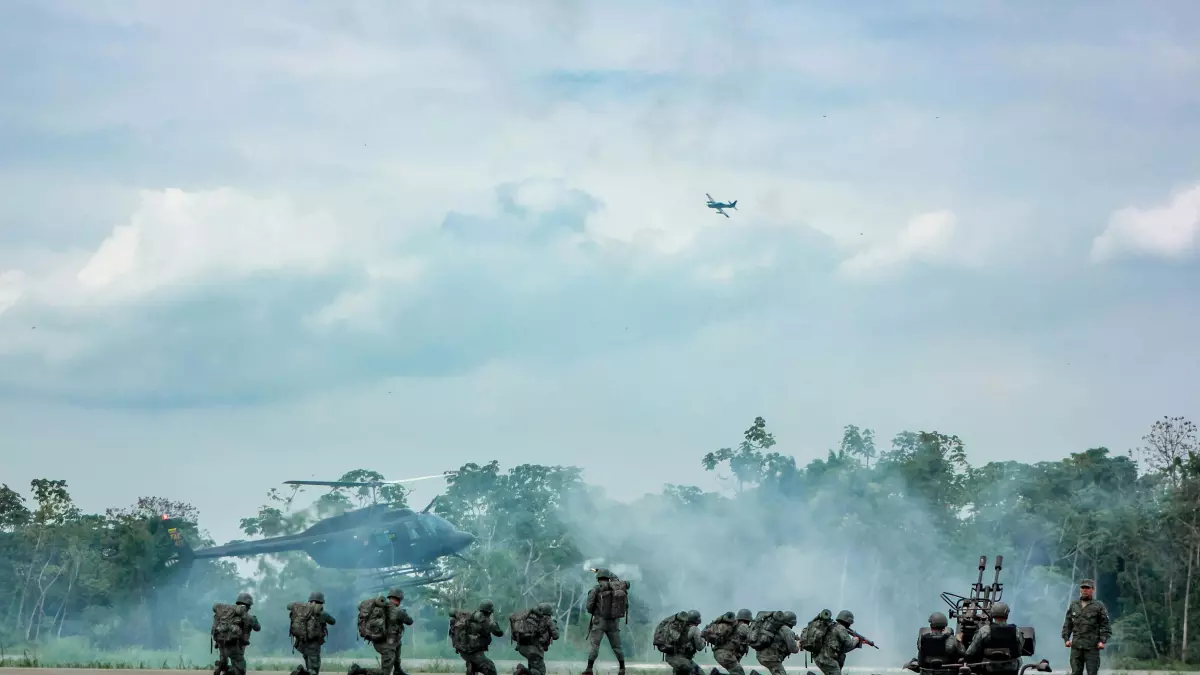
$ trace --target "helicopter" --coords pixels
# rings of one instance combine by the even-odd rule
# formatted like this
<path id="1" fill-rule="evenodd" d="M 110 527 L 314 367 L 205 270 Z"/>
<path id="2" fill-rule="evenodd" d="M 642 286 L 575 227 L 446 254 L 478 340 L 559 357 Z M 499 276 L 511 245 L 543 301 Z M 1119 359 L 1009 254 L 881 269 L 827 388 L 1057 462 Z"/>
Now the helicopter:
<path id="1" fill-rule="evenodd" d="M 177 551 L 167 566 L 187 569 L 198 559 L 251 556 L 303 550 L 318 566 L 334 569 L 360 571 L 375 578 L 380 585 L 423 586 L 449 580 L 454 575 L 441 573 L 436 563 L 442 557 L 463 557 L 459 554 L 476 540 L 473 534 L 456 529 L 450 522 L 430 511 L 437 500 L 436 496 L 421 512 L 378 503 L 321 520 L 300 533 L 193 550 L 184 536 L 179 523 L 172 522 L 168 514 L 163 515 L 168 534 Z M 283 483 L 296 486 L 309 485 L 337 488 L 369 488 L 373 495 L 378 487 L 453 475 L 448 473 L 398 480 L 342 481 L 290 480 Z"/>

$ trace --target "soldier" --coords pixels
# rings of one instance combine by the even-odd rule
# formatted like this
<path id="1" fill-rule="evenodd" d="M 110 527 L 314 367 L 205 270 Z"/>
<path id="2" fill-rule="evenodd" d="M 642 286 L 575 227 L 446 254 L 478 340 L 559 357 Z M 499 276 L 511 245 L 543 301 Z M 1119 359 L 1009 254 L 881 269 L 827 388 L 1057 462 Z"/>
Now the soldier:
<path id="1" fill-rule="evenodd" d="M 289 631 L 294 640 L 294 647 L 303 657 L 304 665 L 296 670 L 303 670 L 312 675 L 319 675 L 321 664 L 321 650 L 328 634 L 328 626 L 336 623 L 335 619 L 324 611 L 324 594 L 318 591 L 311 593 L 307 604 L 295 603 L 289 605 L 290 622 L 291 626 Z"/>
<path id="2" fill-rule="evenodd" d="M 402 668 L 400 659 L 402 636 L 406 627 L 414 623 L 413 619 L 401 605 L 405 595 L 401 588 L 395 587 L 388 590 L 387 597 L 386 617 L 382 638 L 371 642 L 380 659 L 380 669 L 364 668 L 355 663 L 350 666 L 349 675 L 408 675 Z"/>
<path id="3" fill-rule="evenodd" d="M 240 622 L 240 638 L 230 642 L 223 642 L 214 635 L 214 640 L 218 643 L 219 655 L 214 675 L 225 673 L 232 675 L 245 675 L 247 671 L 245 656 L 245 649 L 250 643 L 249 635 L 251 631 L 261 631 L 261 625 L 255 616 L 249 613 L 253 603 L 252 595 L 244 592 L 238 595 L 235 604 L 243 609 L 237 620 Z M 217 632 L 216 625 L 213 633 Z M 216 605 L 213 612 L 217 611 Z"/>
<path id="4" fill-rule="evenodd" d="M 697 610 L 684 611 L 670 618 L 679 629 L 678 638 L 674 643 L 665 645 L 659 650 L 663 652 L 666 662 L 671 666 L 674 675 L 700 675 L 701 671 L 699 666 L 693 659 L 694 655 L 705 648 L 705 643 L 700 634 L 699 625 L 701 621 L 701 613 Z"/>
<path id="5" fill-rule="evenodd" d="M 724 641 L 712 645 L 714 660 L 727 671 L 728 675 L 746 675 L 740 663 L 741 658 L 745 656 L 749 649 L 749 626 L 752 619 L 752 612 L 747 609 L 739 609 L 735 616 L 735 620 L 732 630 Z M 713 667 L 709 675 L 720 675 L 720 671 Z"/>
<path id="6" fill-rule="evenodd" d="M 544 657 L 545 652 L 553 641 L 559 639 L 559 632 L 557 623 L 553 616 L 553 607 L 548 603 L 540 603 L 530 612 L 538 618 L 536 635 L 528 637 L 520 636 L 515 650 L 528 661 L 528 666 L 519 663 L 516 669 L 516 675 L 546 675 L 546 669 Z"/>
<path id="7" fill-rule="evenodd" d="M 838 614 L 831 630 L 813 661 L 824 675 L 841 675 L 847 653 L 862 646 L 862 640 L 850 634 L 849 629 L 854 621 L 853 613 L 848 610 L 842 610 Z"/>
<path id="8" fill-rule="evenodd" d="M 456 649 L 465 662 L 468 675 L 497 675 L 495 664 L 486 654 L 493 636 L 500 637 L 505 634 L 493 618 L 494 606 L 490 600 L 484 600 L 479 606 L 477 611 L 471 614 L 465 624 L 454 630 L 466 630 L 466 635 L 457 635 L 454 639 L 461 647 L 456 646 Z"/>
<path id="9" fill-rule="evenodd" d="M 985 671 L 991 673 L 1011 673 L 1015 675 L 1020 669 L 1021 638 L 1016 626 L 1008 623 L 1009 607 L 1005 602 L 994 602 L 989 612 L 990 621 L 983 624 L 976 631 L 964 655 L 968 663 L 978 663 L 982 657 Z"/>
<path id="10" fill-rule="evenodd" d="M 1108 612 L 1104 604 L 1094 598 L 1094 580 L 1084 579 L 1080 584 L 1079 598 L 1071 602 L 1067 610 L 1062 630 L 1062 636 L 1065 646 L 1070 649 L 1071 675 L 1081 675 L 1086 667 L 1088 675 L 1097 675 L 1100 662 L 1100 651 L 1104 649 L 1111 636 L 1111 626 Z"/>
<path id="11" fill-rule="evenodd" d="M 786 675 L 786 671 L 782 662 L 791 655 L 797 653 L 800 649 L 796 634 L 791 630 L 797 625 L 797 616 L 793 611 L 784 612 L 783 624 L 778 630 L 767 647 L 756 650 L 756 659 L 773 675 Z"/>
<path id="12" fill-rule="evenodd" d="M 589 628 L 589 648 L 587 666 L 581 675 L 593 675 L 594 663 L 598 655 L 602 638 L 606 637 L 618 663 L 618 675 L 625 675 L 625 661 L 621 643 L 619 619 L 623 618 L 627 606 L 618 607 L 620 611 L 605 611 L 611 607 L 617 607 L 621 604 L 613 601 L 613 596 L 619 593 L 627 593 L 630 585 L 628 581 L 618 580 L 608 569 L 596 569 L 597 584 L 589 593 L 586 606 L 591 617 Z M 613 588 L 614 583 L 623 586 L 623 591 Z M 620 595 L 621 602 L 627 602 L 627 595 Z"/>
<path id="13" fill-rule="evenodd" d="M 921 667 L 930 668 L 943 667 L 948 664 L 958 662 L 963 656 L 963 648 L 953 632 L 948 629 L 948 618 L 941 612 L 933 612 L 929 618 L 929 632 L 918 637 L 917 642 L 917 657 L 905 665 L 907 669 L 919 672 Z"/>

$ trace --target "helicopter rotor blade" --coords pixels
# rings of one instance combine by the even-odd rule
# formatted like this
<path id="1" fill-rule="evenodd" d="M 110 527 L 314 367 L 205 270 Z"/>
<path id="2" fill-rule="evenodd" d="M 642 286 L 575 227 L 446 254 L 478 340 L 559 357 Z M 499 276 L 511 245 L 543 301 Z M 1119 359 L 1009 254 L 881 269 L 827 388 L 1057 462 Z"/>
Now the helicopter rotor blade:
<path id="1" fill-rule="evenodd" d="M 393 480 L 365 481 L 329 481 L 307 480 L 294 480 L 284 481 L 284 484 L 293 485 L 307 485 L 337 487 L 379 487 L 387 485 L 400 484 L 411 482 L 436 478 L 445 478 L 445 477 L 454 475 L 458 472 L 451 471 L 440 474 Z"/>

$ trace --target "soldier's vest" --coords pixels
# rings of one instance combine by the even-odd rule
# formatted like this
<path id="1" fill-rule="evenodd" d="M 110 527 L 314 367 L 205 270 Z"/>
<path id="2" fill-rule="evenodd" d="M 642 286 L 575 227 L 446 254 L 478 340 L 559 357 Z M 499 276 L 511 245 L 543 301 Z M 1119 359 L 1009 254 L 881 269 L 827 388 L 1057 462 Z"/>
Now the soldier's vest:
<path id="1" fill-rule="evenodd" d="M 947 634 L 943 632 L 930 632 L 921 636 L 918 652 L 918 667 L 932 669 L 941 668 L 948 660 L 946 646 Z"/>

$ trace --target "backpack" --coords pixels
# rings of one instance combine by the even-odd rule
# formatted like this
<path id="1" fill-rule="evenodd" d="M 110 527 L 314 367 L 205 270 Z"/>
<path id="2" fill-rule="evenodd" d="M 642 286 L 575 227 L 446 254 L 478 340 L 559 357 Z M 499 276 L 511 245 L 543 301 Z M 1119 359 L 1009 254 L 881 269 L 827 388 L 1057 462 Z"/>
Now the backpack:
<path id="1" fill-rule="evenodd" d="M 460 653 L 466 653 L 484 651 L 488 645 L 485 635 L 490 638 L 490 632 L 483 631 L 480 623 L 474 619 L 474 613 L 469 611 L 454 611 L 451 616 L 449 634 L 453 648 Z"/>
<path id="2" fill-rule="evenodd" d="M 652 642 L 655 648 L 664 653 L 676 651 L 687 634 L 688 626 L 686 620 L 680 619 L 678 615 L 671 615 L 660 622 L 655 629 Z"/>
<path id="3" fill-rule="evenodd" d="M 783 611 L 759 611 L 750 626 L 749 646 L 757 650 L 767 649 L 774 642 L 783 623 Z"/>
<path id="4" fill-rule="evenodd" d="M 833 621 L 831 611 L 825 608 L 802 629 L 799 637 L 800 647 L 815 657 L 822 649 L 833 626 Z"/>
<path id="5" fill-rule="evenodd" d="M 599 591 L 596 596 L 595 605 L 593 613 L 603 619 L 611 620 L 620 619 L 626 617 L 628 610 L 628 595 L 629 583 L 615 578 L 611 578 L 599 584 Z"/>
<path id="6" fill-rule="evenodd" d="M 317 609 L 310 603 L 293 602 L 288 605 L 290 620 L 289 634 L 301 642 L 315 642 L 325 637 L 324 626 L 322 619 L 322 610 Z"/>
<path id="7" fill-rule="evenodd" d="M 244 626 L 246 611 L 245 606 L 218 603 L 213 605 L 214 614 L 211 635 L 214 642 L 218 645 L 226 645 L 239 644 L 246 637 Z"/>
<path id="8" fill-rule="evenodd" d="M 718 617 L 707 625 L 701 632 L 701 636 L 710 646 L 719 647 L 729 643 L 733 635 L 736 626 L 735 621 L 735 615 L 730 612 Z"/>
<path id="9" fill-rule="evenodd" d="M 510 634 L 513 641 L 519 644 L 532 644 L 538 641 L 544 632 L 539 615 L 534 614 L 531 610 L 527 609 L 516 612 L 509 617 L 510 629 Z"/>
<path id="10" fill-rule="evenodd" d="M 388 618 L 387 608 L 389 603 L 387 599 L 383 597 L 367 598 L 359 604 L 357 623 L 360 637 L 371 642 L 379 642 L 386 638 Z"/>

